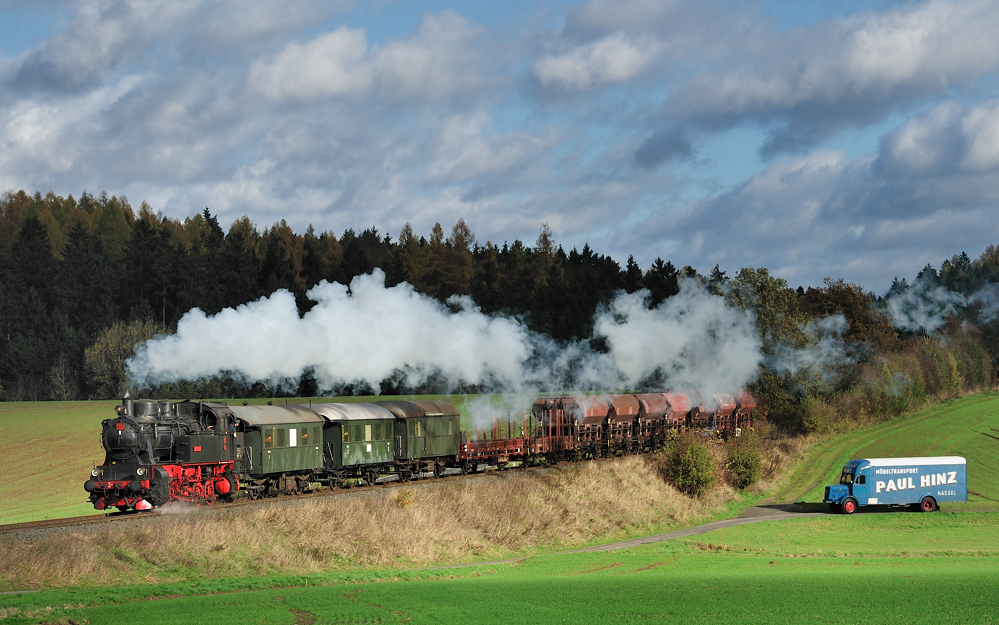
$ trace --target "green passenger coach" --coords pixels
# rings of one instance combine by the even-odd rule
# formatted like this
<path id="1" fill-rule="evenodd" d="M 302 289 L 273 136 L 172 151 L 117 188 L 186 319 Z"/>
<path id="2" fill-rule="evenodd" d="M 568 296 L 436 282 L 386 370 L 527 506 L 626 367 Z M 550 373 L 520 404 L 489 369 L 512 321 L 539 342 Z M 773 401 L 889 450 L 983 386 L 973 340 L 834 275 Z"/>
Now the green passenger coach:
<path id="1" fill-rule="evenodd" d="M 461 443 L 460 414 L 452 404 L 438 400 L 419 400 L 415 401 L 386 401 L 377 403 L 395 416 L 394 437 L 396 465 L 404 474 L 432 471 L 437 475 L 441 474 L 448 463 L 457 461 Z"/>
<path id="2" fill-rule="evenodd" d="M 324 420 L 313 411 L 297 406 L 234 406 L 229 408 L 235 417 L 243 423 L 241 459 L 246 472 L 253 476 L 280 474 L 300 474 L 306 476 L 323 466 L 322 456 Z"/>
<path id="3" fill-rule="evenodd" d="M 365 467 L 390 466 L 394 459 L 392 438 L 393 432 L 394 415 L 387 410 L 375 404 L 330 404 L 312 404 L 311 409 L 321 415 L 325 421 L 324 428 L 324 451 L 326 467 L 332 470 L 342 470 L 352 467 L 359 467 L 363 474 Z"/>

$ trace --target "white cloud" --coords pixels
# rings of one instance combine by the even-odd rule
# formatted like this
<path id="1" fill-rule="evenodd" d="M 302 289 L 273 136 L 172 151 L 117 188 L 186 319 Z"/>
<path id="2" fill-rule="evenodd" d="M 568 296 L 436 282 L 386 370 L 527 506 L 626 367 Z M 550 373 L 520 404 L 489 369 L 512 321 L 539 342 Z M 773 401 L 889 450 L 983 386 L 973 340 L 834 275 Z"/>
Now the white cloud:
<path id="1" fill-rule="evenodd" d="M 994 36 L 999 23 L 999 11 L 994 3 L 982 1 L 962 2 L 946 2 L 939 1 L 916 5 L 913 9 L 897 11 L 846 20 L 843 27 L 851 35 L 845 48 L 847 75 L 863 87 L 871 86 L 887 91 L 906 84 L 928 84 L 933 87 L 942 88 L 983 71 L 994 71 L 999 65 L 999 49 Z"/>
<path id="2" fill-rule="evenodd" d="M 474 90 L 483 84 L 489 70 L 480 54 L 475 48 L 475 40 L 482 32 L 481 28 L 472 26 L 467 20 L 451 11 L 445 11 L 436 16 L 430 15 L 425 16 L 416 34 L 407 40 L 392 41 L 375 51 L 373 62 L 380 77 L 382 94 L 397 97 L 420 97 L 435 98 Z"/>
<path id="3" fill-rule="evenodd" d="M 373 70 L 366 58 L 367 50 L 367 40 L 364 31 L 341 27 L 331 33 L 325 33 L 304 44 L 290 43 L 270 62 L 256 61 L 250 66 L 249 85 L 251 89 L 273 100 L 326 98 L 359 94 L 369 91 L 373 82 Z"/>
<path id="4" fill-rule="evenodd" d="M 900 128 L 887 136 L 882 145 L 879 164 L 887 174 L 905 176 L 931 174 L 936 176 L 962 174 L 985 174 L 999 170 L 999 100 L 991 100 L 966 109 L 951 101 L 944 102 L 914 116 Z"/>
<path id="5" fill-rule="evenodd" d="M 0 110 L 0 165 L 3 169 L 29 175 L 31 170 L 42 170 L 46 176 L 68 172 L 79 166 L 85 152 L 87 141 L 98 140 L 105 130 L 100 120 L 100 115 L 121 98 L 142 84 L 142 76 L 130 76 L 115 84 L 83 94 L 54 99 L 31 98 L 21 100 Z M 76 137 L 78 141 L 71 141 L 69 137 Z"/>
<path id="6" fill-rule="evenodd" d="M 461 182 L 482 176 L 506 171 L 529 162 L 538 151 L 551 145 L 552 140 L 535 137 L 525 133 L 511 133 L 497 137 L 490 132 L 491 120 L 489 115 L 480 112 L 469 115 L 453 115 L 443 120 L 436 136 L 436 157 L 428 162 L 427 173 L 430 179 L 436 182 Z"/>
<path id="7" fill-rule="evenodd" d="M 987 104 L 977 106 L 971 109 L 961 121 L 961 130 L 967 140 L 967 151 L 960 163 L 965 170 L 980 172 L 993 171 L 999 168 L 999 102 L 994 101 Z"/>
<path id="8" fill-rule="evenodd" d="M 791 135 L 798 132 L 806 142 L 847 125 L 865 125 L 923 97 L 975 82 L 981 75 L 999 72 L 999 41 L 993 35 L 999 28 L 999 5 L 981 0 L 959 3 L 940 1 L 902 5 L 898 10 L 871 12 L 781 32 L 770 29 L 751 29 L 734 35 L 727 54 L 712 68 L 696 74 L 693 79 L 678 85 L 666 107 L 672 116 L 699 120 L 710 125 L 738 124 L 745 120 L 782 121 L 790 126 L 774 134 L 775 151 L 783 143 L 795 148 Z"/>
<path id="9" fill-rule="evenodd" d="M 614 83 L 624 82 L 646 69 L 659 55 L 663 47 L 653 36 L 630 36 L 620 33 L 612 33 L 602 39 L 576 47 L 566 52 L 541 56 L 533 64 L 533 73 L 543 85 L 582 90 Z"/>
<path id="10" fill-rule="evenodd" d="M 940 167 L 947 156 L 942 149 L 946 144 L 942 142 L 941 131 L 947 128 L 952 128 L 960 113 L 960 109 L 955 103 L 947 102 L 934 108 L 926 114 L 913 117 L 900 129 L 887 139 L 885 147 L 894 162 L 913 172 L 927 172 Z"/>
<path id="11" fill-rule="evenodd" d="M 251 65 L 248 88 L 273 100 L 308 100 L 363 95 L 372 93 L 392 99 L 416 97 L 433 99 L 476 88 L 483 80 L 483 72 L 474 49 L 474 38 L 481 31 L 456 14 L 445 12 L 437 16 L 427 15 L 414 35 L 404 40 L 395 40 L 369 49 L 364 30 L 341 27 L 331 33 L 324 33 L 305 43 L 290 43 L 270 61 L 258 60 Z"/>

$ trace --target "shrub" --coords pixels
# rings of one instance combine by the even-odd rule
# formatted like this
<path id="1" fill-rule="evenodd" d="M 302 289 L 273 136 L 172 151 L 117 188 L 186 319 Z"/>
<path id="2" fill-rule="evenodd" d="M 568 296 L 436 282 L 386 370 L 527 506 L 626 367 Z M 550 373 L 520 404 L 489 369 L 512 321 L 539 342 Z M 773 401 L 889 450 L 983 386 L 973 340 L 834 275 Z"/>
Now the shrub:
<path id="1" fill-rule="evenodd" d="M 716 468 L 706 442 L 694 433 L 686 432 L 669 440 L 664 447 L 656 453 L 652 459 L 662 477 L 681 492 L 691 496 L 699 496 L 709 491 L 716 481 Z"/>
<path id="2" fill-rule="evenodd" d="M 762 456 L 757 435 L 752 431 L 745 431 L 741 437 L 729 440 L 726 447 L 726 460 L 725 464 L 729 477 L 729 481 L 732 486 L 741 490 L 746 488 L 760 479 L 762 464 Z"/>

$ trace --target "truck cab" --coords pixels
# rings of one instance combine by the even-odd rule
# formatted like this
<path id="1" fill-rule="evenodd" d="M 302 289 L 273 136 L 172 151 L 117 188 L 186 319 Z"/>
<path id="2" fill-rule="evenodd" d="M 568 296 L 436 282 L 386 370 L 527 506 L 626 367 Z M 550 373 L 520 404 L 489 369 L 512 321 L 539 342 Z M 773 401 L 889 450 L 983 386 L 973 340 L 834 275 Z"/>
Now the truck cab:
<path id="1" fill-rule="evenodd" d="M 915 507 L 926 512 L 937 510 L 940 501 L 967 501 L 966 461 L 963 457 L 951 456 L 934 457 L 854 459 L 844 465 L 838 484 L 826 486 L 824 500 L 834 512 L 852 514 L 859 506 L 878 505 Z"/>

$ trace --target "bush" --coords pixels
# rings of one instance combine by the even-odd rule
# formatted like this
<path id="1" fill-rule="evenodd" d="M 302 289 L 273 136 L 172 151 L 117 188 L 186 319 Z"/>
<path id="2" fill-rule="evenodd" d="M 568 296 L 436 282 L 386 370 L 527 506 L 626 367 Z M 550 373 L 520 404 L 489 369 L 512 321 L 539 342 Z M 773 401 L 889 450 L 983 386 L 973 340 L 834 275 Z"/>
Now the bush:
<path id="1" fill-rule="evenodd" d="M 752 431 L 745 431 L 741 437 L 729 440 L 726 447 L 726 467 L 731 485 L 741 490 L 746 488 L 760 479 L 762 464 L 762 456 L 757 435 Z"/>
<path id="2" fill-rule="evenodd" d="M 652 459 L 662 477 L 681 492 L 691 496 L 699 496 L 710 490 L 716 480 L 716 468 L 707 445 L 697 434 L 686 432 L 669 440 L 664 447 L 655 454 Z"/>

